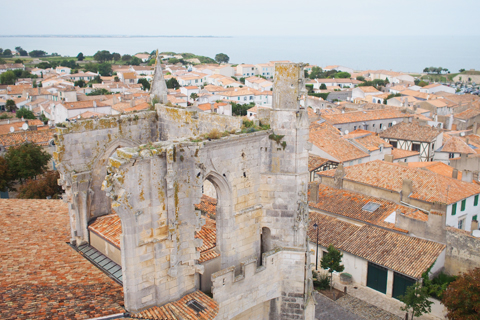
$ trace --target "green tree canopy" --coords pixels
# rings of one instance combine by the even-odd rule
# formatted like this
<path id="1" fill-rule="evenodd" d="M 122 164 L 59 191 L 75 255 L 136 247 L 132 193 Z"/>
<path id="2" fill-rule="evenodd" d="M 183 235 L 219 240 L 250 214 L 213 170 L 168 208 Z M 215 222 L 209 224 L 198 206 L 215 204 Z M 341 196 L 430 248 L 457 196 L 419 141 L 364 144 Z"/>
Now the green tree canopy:
<path id="1" fill-rule="evenodd" d="M 10 70 L 0 74 L 0 83 L 4 85 L 15 84 L 16 77 L 15 73 L 11 70 Z"/>
<path id="2" fill-rule="evenodd" d="M 15 102 L 13 100 L 9 99 L 6 102 L 6 110 L 10 112 L 16 111 L 17 108 Z"/>
<path id="3" fill-rule="evenodd" d="M 33 112 L 28 109 L 24 108 L 20 108 L 16 113 L 16 117 L 18 118 L 31 119 L 36 119 L 36 117 Z"/>
<path id="4" fill-rule="evenodd" d="M 15 49 L 19 54 L 21 56 L 28 56 L 28 52 L 21 47 L 20 46 L 16 46 L 18 47 L 15 47 Z"/>
<path id="5" fill-rule="evenodd" d="M 460 319 L 469 320 L 480 319 L 480 268 L 476 268 L 463 274 L 456 280 L 449 285 L 443 295 L 442 303 L 444 304 L 448 311 L 447 317 L 450 319 Z"/>
<path id="6" fill-rule="evenodd" d="M 48 53 L 42 50 L 34 50 L 30 52 L 29 53 L 30 57 L 42 57 L 46 55 Z"/>
<path id="7" fill-rule="evenodd" d="M 229 61 L 229 56 L 223 53 L 220 53 L 215 56 L 215 60 L 219 63 L 228 63 Z"/>
<path id="8" fill-rule="evenodd" d="M 192 100 L 196 100 L 198 98 L 198 94 L 196 93 L 192 93 L 190 96 L 190 97 Z"/>
<path id="9" fill-rule="evenodd" d="M 175 90 L 179 88 L 180 86 L 180 85 L 176 79 L 177 78 L 170 78 L 170 79 L 166 81 L 167 88 L 170 89 L 175 89 Z"/>
<path id="10" fill-rule="evenodd" d="M 63 193 L 62 187 L 58 185 L 58 180 L 60 177 L 58 171 L 48 171 L 42 179 L 34 180 L 30 179 L 25 182 L 19 189 L 18 193 L 17 198 L 24 199 L 46 199 L 47 197 L 56 198 Z"/>
<path id="11" fill-rule="evenodd" d="M 341 272 L 344 270 L 344 266 L 340 264 L 343 256 L 343 254 L 331 244 L 330 244 L 328 248 L 327 249 L 327 253 L 323 255 L 323 256 L 321 260 L 321 267 L 326 270 L 330 273 L 330 276 L 331 290 L 333 286 L 333 272 Z"/>
<path id="12" fill-rule="evenodd" d="M 77 56 L 77 60 L 79 61 L 83 61 L 85 57 L 84 56 L 82 52 L 80 52 Z"/>
<path id="13" fill-rule="evenodd" d="M 141 64 L 142 62 L 143 61 L 139 58 L 134 56 L 134 57 L 131 58 L 129 62 L 130 65 L 137 65 L 137 66 Z"/>
<path id="14" fill-rule="evenodd" d="M 322 90 L 326 90 L 327 88 L 325 83 L 322 83 L 319 88 Z"/>
<path id="15" fill-rule="evenodd" d="M 86 86 L 86 82 L 83 80 L 79 80 L 74 82 L 74 86 L 78 86 L 78 87 L 82 88 Z"/>
<path id="16" fill-rule="evenodd" d="M 417 282 L 413 285 L 408 287 L 406 291 L 405 295 L 399 297 L 400 299 L 405 305 L 401 307 L 401 311 L 411 312 L 411 318 L 418 317 L 426 313 L 430 313 L 433 302 L 428 300 L 429 296 L 428 294 L 428 290 L 426 287 L 422 287 L 420 283 Z"/>
<path id="17" fill-rule="evenodd" d="M 14 182 L 14 179 L 11 172 L 8 167 L 7 161 L 2 157 L 0 155 L 0 191 L 5 192 L 9 190 L 15 191 L 14 190 L 13 186 Z"/>
<path id="18" fill-rule="evenodd" d="M 255 103 L 252 102 L 248 104 L 238 104 L 234 102 L 232 102 L 232 114 L 236 116 L 246 116 L 247 114 L 247 110 L 255 106 Z"/>
<path id="19" fill-rule="evenodd" d="M 115 62 L 120 60 L 121 59 L 121 55 L 118 53 L 114 53 L 116 52 L 112 53 L 112 58 L 114 62 L 115 60 Z"/>
<path id="20" fill-rule="evenodd" d="M 122 56 L 122 61 L 128 61 L 132 59 L 132 56 L 127 54 L 126 54 Z"/>
<path id="21" fill-rule="evenodd" d="M 361 81 L 365 81 L 365 77 L 361 76 L 359 76 L 355 78 L 357 79 L 355 80 Z"/>
<path id="22" fill-rule="evenodd" d="M 465 68 L 464 70 L 463 68 L 458 71 L 461 73 L 465 72 Z"/>
<path id="23" fill-rule="evenodd" d="M 12 56 L 12 51 L 9 49 L 5 49 L 3 52 L 3 56 Z"/>
<path id="24" fill-rule="evenodd" d="M 112 59 L 112 54 L 107 50 L 103 50 L 101 51 L 97 51 L 93 56 L 95 60 L 102 63 L 102 62 L 111 61 Z"/>
<path id="25" fill-rule="evenodd" d="M 325 77 L 323 72 L 322 68 L 318 67 L 319 66 L 314 66 L 313 68 L 312 66 L 312 71 L 310 72 L 309 77 L 311 79 L 323 78 Z"/>
<path id="26" fill-rule="evenodd" d="M 15 179 L 26 179 L 35 177 L 46 171 L 48 163 L 51 158 L 51 155 L 44 151 L 42 147 L 33 143 L 27 142 L 18 146 L 10 147 L 5 155 L 6 160 L 10 171 Z"/>
<path id="27" fill-rule="evenodd" d="M 150 89 L 150 83 L 147 79 L 143 78 L 140 78 L 138 81 L 138 83 L 142 84 L 143 88 L 143 90 L 147 91 L 148 90 Z"/>
<path id="28" fill-rule="evenodd" d="M 350 78 L 351 76 L 351 74 L 347 72 L 339 72 L 335 74 L 334 77 L 335 78 Z"/>
<path id="29" fill-rule="evenodd" d="M 112 65 L 109 63 L 104 62 L 106 63 L 101 63 L 97 65 L 97 72 L 101 74 L 103 76 L 108 76 L 112 75 Z"/>
<path id="30" fill-rule="evenodd" d="M 102 88 L 100 89 L 95 89 L 90 92 L 91 93 L 85 94 L 88 96 L 102 95 L 106 95 L 113 94 L 106 89 Z"/>

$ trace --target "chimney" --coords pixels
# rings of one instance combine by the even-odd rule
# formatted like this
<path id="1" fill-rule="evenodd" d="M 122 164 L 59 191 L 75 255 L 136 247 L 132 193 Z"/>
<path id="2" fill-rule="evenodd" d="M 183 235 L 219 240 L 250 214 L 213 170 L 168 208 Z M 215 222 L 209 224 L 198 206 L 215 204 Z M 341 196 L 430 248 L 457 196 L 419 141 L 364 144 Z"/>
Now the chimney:
<path id="1" fill-rule="evenodd" d="M 319 197 L 319 183 L 318 181 L 314 182 L 316 181 L 309 183 L 309 202 L 316 203 L 318 203 Z"/>
<path id="2" fill-rule="evenodd" d="M 40 96 L 41 89 L 40 91 L 40 87 L 37 87 L 38 96 L 39 94 Z"/>
<path id="3" fill-rule="evenodd" d="M 477 134 L 477 127 L 478 125 L 476 121 L 473 126 L 473 134 Z"/>
<path id="4" fill-rule="evenodd" d="M 408 179 L 403 179 L 402 190 L 402 201 L 407 202 L 408 202 L 408 198 L 411 193 L 412 193 L 413 189 L 413 185 L 412 180 Z"/>
<path id="5" fill-rule="evenodd" d="M 391 154 L 385 154 L 384 157 L 384 161 L 387 162 L 393 163 L 393 155 Z"/>
<path id="6" fill-rule="evenodd" d="M 463 170 L 462 173 L 462 181 L 468 182 L 471 183 L 473 179 L 473 173 L 471 171 Z"/>
<path id="7" fill-rule="evenodd" d="M 453 169 L 452 174 L 452 178 L 454 179 L 458 179 L 458 169 Z"/>
<path id="8" fill-rule="evenodd" d="M 134 105 L 134 99 L 131 99 L 130 102 L 130 107 L 134 107 L 135 103 Z"/>
<path id="9" fill-rule="evenodd" d="M 479 228 L 479 224 L 477 220 L 472 220 L 471 227 L 471 232 L 473 236 L 473 231 L 478 230 Z M 318 195 L 318 192 L 317 193 Z"/>
<path id="10" fill-rule="evenodd" d="M 334 183 L 336 188 L 343 189 L 343 177 L 345 176 L 345 172 L 343 163 L 340 163 L 337 168 L 334 175 Z"/>
<path id="11" fill-rule="evenodd" d="M 93 100 L 93 107 L 96 108 L 97 106 L 96 102 L 97 101 Z"/>
<path id="12" fill-rule="evenodd" d="M 211 113 L 214 113 L 215 107 L 214 109 L 214 104 L 212 101 L 210 104 L 211 108 L 209 109 L 211 109 Z"/>

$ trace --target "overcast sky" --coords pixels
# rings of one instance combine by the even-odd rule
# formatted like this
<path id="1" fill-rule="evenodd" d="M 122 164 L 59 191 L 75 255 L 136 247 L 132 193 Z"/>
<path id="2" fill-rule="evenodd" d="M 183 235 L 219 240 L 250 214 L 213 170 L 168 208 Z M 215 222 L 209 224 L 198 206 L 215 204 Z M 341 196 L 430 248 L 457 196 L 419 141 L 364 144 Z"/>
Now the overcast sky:
<path id="1" fill-rule="evenodd" d="M 50 34 L 125 35 L 211 35 L 218 36 L 259 35 L 313 35 L 317 36 L 328 35 L 480 35 L 480 0 L 308 0 L 173 0 L 169 1 L 161 0 L 82 0 L 78 1 L 66 0 L 0 0 L 0 6 L 2 13 L 0 35 Z"/>

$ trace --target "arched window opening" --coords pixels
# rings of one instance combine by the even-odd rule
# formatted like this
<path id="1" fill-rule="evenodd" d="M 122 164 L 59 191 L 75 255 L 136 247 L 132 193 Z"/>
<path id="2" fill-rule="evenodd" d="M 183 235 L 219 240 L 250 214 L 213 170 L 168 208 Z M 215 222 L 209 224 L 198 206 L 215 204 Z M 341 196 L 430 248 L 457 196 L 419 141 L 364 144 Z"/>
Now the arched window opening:
<path id="1" fill-rule="evenodd" d="M 260 254 L 259 265 L 263 265 L 263 253 L 265 253 L 271 250 L 272 250 L 271 236 L 271 232 L 269 228 L 267 227 L 262 227 L 262 232 L 260 236 L 260 246 L 261 246 L 260 250 Z"/>

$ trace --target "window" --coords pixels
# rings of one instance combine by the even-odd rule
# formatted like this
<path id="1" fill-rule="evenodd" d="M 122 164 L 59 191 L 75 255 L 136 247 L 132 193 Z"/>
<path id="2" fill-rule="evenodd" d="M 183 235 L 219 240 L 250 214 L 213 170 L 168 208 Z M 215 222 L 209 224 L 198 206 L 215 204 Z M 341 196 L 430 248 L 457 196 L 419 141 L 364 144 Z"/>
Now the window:
<path id="1" fill-rule="evenodd" d="M 357 126 L 354 126 L 354 130 L 358 129 L 357 128 Z"/>
<path id="2" fill-rule="evenodd" d="M 373 124 L 372 126 L 374 129 L 375 125 L 375 124 Z"/>
<path id="3" fill-rule="evenodd" d="M 462 229 L 463 231 L 464 223 L 465 219 L 462 219 L 458 221 L 458 229 Z"/>
<path id="4" fill-rule="evenodd" d="M 465 211 L 466 203 L 466 199 L 464 199 L 463 201 L 462 199 L 461 207 L 461 211 Z"/>
<path id="5" fill-rule="evenodd" d="M 392 127 L 392 123 L 388 123 L 388 127 Z"/>
<path id="6" fill-rule="evenodd" d="M 449 157 L 449 159 L 454 158 L 454 153 L 449 153 L 448 159 Z"/>
<path id="7" fill-rule="evenodd" d="M 456 214 L 457 203 L 454 203 L 452 206 L 452 216 Z"/>
<path id="8" fill-rule="evenodd" d="M 416 143 L 412 143 L 412 151 L 415 151 L 420 152 L 420 144 Z"/>
<path id="9" fill-rule="evenodd" d="M 475 195 L 474 200 L 474 206 L 477 206 L 478 205 L 479 195 Z"/>
<path id="10" fill-rule="evenodd" d="M 390 141 L 389 144 L 391 144 L 393 148 L 397 148 L 397 141 Z"/>
<path id="11" fill-rule="evenodd" d="M 477 215 L 475 215 L 472 217 L 472 221 L 478 221 L 478 219 Z"/>

